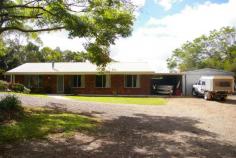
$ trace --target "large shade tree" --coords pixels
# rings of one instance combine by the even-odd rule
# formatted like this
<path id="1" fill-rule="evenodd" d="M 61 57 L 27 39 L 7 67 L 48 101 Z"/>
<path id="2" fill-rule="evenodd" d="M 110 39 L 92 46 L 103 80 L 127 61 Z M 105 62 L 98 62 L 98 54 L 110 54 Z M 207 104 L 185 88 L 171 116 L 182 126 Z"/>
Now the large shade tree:
<path id="1" fill-rule="evenodd" d="M 181 71 L 193 70 L 196 69 L 209 67 L 210 68 L 222 69 L 235 72 L 236 75 L 236 29 L 233 27 L 223 27 L 222 29 L 216 30 L 211 31 L 209 35 L 203 35 L 195 39 L 191 42 L 187 42 L 183 44 L 180 48 L 175 49 L 171 57 L 167 59 L 167 63 L 170 70 L 178 69 Z"/>
<path id="2" fill-rule="evenodd" d="M 84 45 L 87 52 L 87 56 L 90 61 L 99 65 L 104 65 L 110 61 L 109 54 L 109 46 L 114 43 L 117 38 L 122 37 L 126 37 L 131 34 L 134 17 L 133 14 L 134 6 L 127 0 L 0 0 L 0 36 L 7 35 L 6 33 L 10 32 L 39 33 L 44 31 L 67 30 L 69 38 L 79 37 L 80 38 L 86 38 L 87 42 Z"/>

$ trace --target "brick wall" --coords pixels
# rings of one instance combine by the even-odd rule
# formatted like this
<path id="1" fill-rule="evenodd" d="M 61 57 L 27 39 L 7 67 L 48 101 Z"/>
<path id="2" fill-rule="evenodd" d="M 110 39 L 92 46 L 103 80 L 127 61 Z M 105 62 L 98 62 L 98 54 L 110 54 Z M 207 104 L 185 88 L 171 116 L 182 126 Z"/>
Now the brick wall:
<path id="1" fill-rule="evenodd" d="M 72 88 L 75 93 L 78 94 L 110 94 L 129 95 L 149 95 L 151 90 L 150 91 L 151 86 L 150 85 L 152 76 L 148 75 L 141 75 L 140 78 L 140 88 L 125 88 L 124 85 L 124 75 L 111 75 L 111 84 L 110 88 L 96 88 L 95 85 L 95 81 L 96 75 L 86 75 L 85 78 L 85 88 Z"/>
<path id="2" fill-rule="evenodd" d="M 65 93 L 70 93 L 72 92 L 76 94 L 106 94 L 113 95 L 111 94 L 126 95 L 149 95 L 151 90 L 151 81 L 152 75 L 140 75 L 140 87 L 138 88 L 125 88 L 124 85 L 124 75 L 111 75 L 111 84 L 110 88 L 96 88 L 95 83 L 96 75 L 85 75 L 85 87 L 83 88 L 73 88 L 71 85 L 71 77 L 73 77 L 69 75 L 65 75 L 64 78 L 64 89 Z M 57 76 L 55 75 L 44 75 L 43 78 L 43 87 L 39 89 L 37 89 L 38 91 L 36 92 L 47 93 L 57 93 Z M 20 75 L 16 75 L 15 78 L 15 82 L 24 84 L 24 76 Z"/>
<path id="3" fill-rule="evenodd" d="M 44 87 L 43 91 L 46 93 L 57 93 L 57 76 L 55 75 L 44 75 L 43 78 L 43 89 Z"/>
<path id="4" fill-rule="evenodd" d="M 22 75 L 16 75 L 15 78 L 15 83 L 19 83 L 24 84 L 24 76 Z"/>

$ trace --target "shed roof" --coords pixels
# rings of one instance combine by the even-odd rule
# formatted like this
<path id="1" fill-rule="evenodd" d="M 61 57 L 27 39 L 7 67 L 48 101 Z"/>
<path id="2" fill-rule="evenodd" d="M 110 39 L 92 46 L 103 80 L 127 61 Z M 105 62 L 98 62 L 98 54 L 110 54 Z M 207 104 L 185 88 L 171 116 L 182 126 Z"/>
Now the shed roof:
<path id="1" fill-rule="evenodd" d="M 234 79 L 234 77 L 232 76 L 221 76 L 217 75 L 219 76 L 203 76 L 200 78 L 205 79 Z"/>
<path id="2" fill-rule="evenodd" d="M 93 64 L 86 62 L 55 62 L 53 68 L 52 63 L 26 63 L 6 72 L 6 74 L 96 74 L 99 72 L 97 66 Z M 141 62 L 111 62 L 106 66 L 105 73 L 118 74 L 152 74 L 156 72 L 150 68 L 148 64 L 149 63 Z"/>
<path id="3" fill-rule="evenodd" d="M 218 69 L 206 68 L 202 68 L 204 69 L 200 69 L 189 71 L 183 72 L 186 74 L 194 74 L 198 75 L 199 74 L 204 74 L 202 73 L 206 74 L 210 74 L 209 75 L 213 74 L 226 75 L 234 75 L 234 73 L 232 72 L 222 70 Z"/>

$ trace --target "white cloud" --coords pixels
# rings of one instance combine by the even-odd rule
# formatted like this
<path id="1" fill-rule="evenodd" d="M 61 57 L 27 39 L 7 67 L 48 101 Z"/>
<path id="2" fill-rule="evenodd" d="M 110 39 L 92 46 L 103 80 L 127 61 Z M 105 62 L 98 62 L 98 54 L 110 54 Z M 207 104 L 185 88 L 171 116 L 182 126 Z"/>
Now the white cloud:
<path id="1" fill-rule="evenodd" d="M 236 26 L 236 16 L 235 12 L 236 0 L 230 0 L 229 2 L 222 4 L 216 4 L 208 2 L 200 5 L 194 6 L 187 6 L 179 13 L 159 19 L 151 18 L 145 26 L 135 30 L 132 36 L 125 39 L 121 39 L 117 41 L 115 46 L 112 46 L 111 50 L 111 54 L 114 59 L 122 61 L 147 61 L 153 64 L 157 71 L 167 71 L 166 63 L 166 59 L 172 54 L 172 50 L 181 46 L 182 43 L 188 40 L 192 40 L 200 35 L 209 33 L 210 30 L 217 29 L 224 26 Z"/>
<path id="2" fill-rule="evenodd" d="M 137 6 L 138 7 L 143 7 L 145 5 L 145 1 L 147 0 L 130 0 L 132 3 L 133 4 Z"/>
<path id="3" fill-rule="evenodd" d="M 45 46 L 48 46 L 55 49 L 56 47 L 60 47 L 61 50 L 65 50 L 80 51 L 84 50 L 83 43 L 87 42 L 85 40 L 85 39 L 76 38 L 72 39 L 68 39 L 68 33 L 65 31 L 55 31 L 57 32 L 44 33 L 41 34 L 40 37 L 43 42 L 44 47 Z"/>
<path id="4" fill-rule="evenodd" d="M 163 7 L 166 11 L 171 9 L 173 4 L 179 2 L 183 1 L 181 0 L 155 0 L 156 3 Z"/>
<path id="5" fill-rule="evenodd" d="M 130 1 L 136 8 L 134 12 L 134 14 L 136 17 L 137 19 L 140 14 L 140 10 L 143 8 L 141 7 L 144 7 L 146 0 L 130 0 Z"/>

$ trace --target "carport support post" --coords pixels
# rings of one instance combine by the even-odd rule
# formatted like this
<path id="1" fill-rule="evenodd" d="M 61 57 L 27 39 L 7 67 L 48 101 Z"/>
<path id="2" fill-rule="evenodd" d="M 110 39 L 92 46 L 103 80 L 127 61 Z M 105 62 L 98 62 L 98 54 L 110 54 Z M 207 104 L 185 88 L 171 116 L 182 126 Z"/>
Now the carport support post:
<path id="1" fill-rule="evenodd" d="M 182 76 L 182 95 L 185 96 L 186 96 L 186 75 L 184 73 Z"/>

